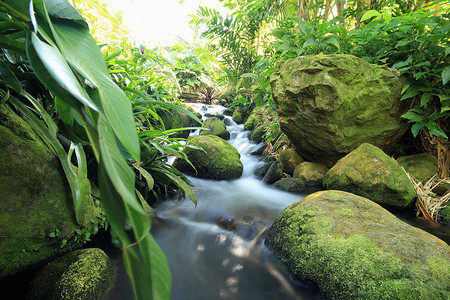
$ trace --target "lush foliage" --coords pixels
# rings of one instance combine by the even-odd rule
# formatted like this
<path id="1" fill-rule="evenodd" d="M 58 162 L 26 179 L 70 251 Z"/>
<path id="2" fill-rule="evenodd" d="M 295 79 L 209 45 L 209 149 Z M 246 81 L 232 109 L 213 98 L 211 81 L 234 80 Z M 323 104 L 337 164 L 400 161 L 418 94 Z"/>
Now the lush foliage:
<path id="1" fill-rule="evenodd" d="M 371 63 L 385 64 L 407 79 L 402 99 L 409 102 L 410 110 L 403 117 L 412 122 L 412 132 L 416 136 L 421 128 L 426 128 L 436 136 L 447 138 L 446 132 L 449 128 L 449 94 L 448 82 L 450 77 L 449 56 L 449 5 L 442 1 L 403 1 L 391 0 L 369 1 L 360 0 L 340 1 L 321 1 L 313 0 L 276 2 L 245 0 L 224 0 L 224 5 L 234 10 L 231 16 L 221 16 L 217 11 L 201 8 L 193 20 L 194 24 L 203 24 L 207 27 L 203 34 L 215 48 L 216 53 L 220 55 L 225 66 L 234 72 L 227 72 L 233 75 L 227 77 L 228 83 L 235 87 L 234 106 L 251 109 L 255 104 L 273 106 L 270 90 L 270 76 L 273 71 L 273 67 L 278 61 L 301 55 L 336 53 L 344 53 L 358 56 Z M 235 44 L 231 43 L 229 39 L 235 39 Z M 242 54 L 245 49 L 247 56 Z"/>
<path id="2" fill-rule="evenodd" d="M 192 201 L 196 201 L 185 177 L 176 170 L 166 164 L 168 155 L 180 156 L 177 148 L 181 146 L 177 139 L 170 137 L 177 130 L 166 130 L 157 110 L 179 110 L 195 119 L 191 113 L 170 102 L 174 96 L 170 84 L 161 83 L 161 77 L 155 72 L 151 53 L 134 49 L 125 42 L 119 50 L 108 46 L 105 50 L 107 64 L 82 15 L 65 0 L 19 1 L 0 1 L 1 33 L 0 45 L 5 53 L 0 56 L 0 90 L 2 101 L 11 105 L 28 118 L 30 124 L 54 152 L 60 160 L 72 191 L 77 221 L 82 225 L 90 220 L 84 220 L 83 207 L 93 197 L 99 199 L 106 213 L 113 232 L 121 241 L 125 265 L 138 299 L 170 299 L 170 274 L 165 257 L 150 234 L 150 208 L 142 195 L 144 191 L 166 190 L 167 186 L 186 192 Z M 132 232 L 125 230 L 131 226 Z"/>

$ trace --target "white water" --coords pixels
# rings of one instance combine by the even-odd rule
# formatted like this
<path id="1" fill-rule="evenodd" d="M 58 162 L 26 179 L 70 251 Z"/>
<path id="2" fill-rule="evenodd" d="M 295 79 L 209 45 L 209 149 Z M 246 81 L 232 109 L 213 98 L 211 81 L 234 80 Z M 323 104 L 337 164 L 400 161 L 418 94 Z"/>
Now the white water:
<path id="1" fill-rule="evenodd" d="M 231 134 L 230 143 L 240 152 L 245 171 L 240 179 L 229 181 L 215 181 L 189 177 L 193 184 L 198 203 L 196 208 L 189 199 L 168 201 L 155 208 L 159 221 L 152 230 L 153 235 L 167 257 L 173 278 L 172 285 L 172 300 L 201 299 L 319 299 L 318 294 L 291 279 L 284 268 L 263 245 L 263 241 L 251 242 L 261 230 L 269 227 L 278 214 L 289 205 L 300 200 L 303 196 L 283 192 L 263 183 L 253 175 L 253 170 L 263 163 L 256 157 L 249 154 L 258 145 L 250 143 L 246 136 L 249 133 L 243 130 L 243 125 L 236 124 L 229 116 L 229 120 L 227 128 Z M 217 106 L 198 106 L 194 108 L 203 113 L 219 113 L 225 108 Z"/>

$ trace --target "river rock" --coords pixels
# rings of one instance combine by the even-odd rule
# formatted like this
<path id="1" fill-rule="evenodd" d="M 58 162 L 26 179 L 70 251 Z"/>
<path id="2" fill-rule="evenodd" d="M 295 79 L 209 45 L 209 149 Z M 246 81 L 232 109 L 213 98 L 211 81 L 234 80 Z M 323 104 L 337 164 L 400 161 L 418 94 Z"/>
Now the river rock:
<path id="1" fill-rule="evenodd" d="M 52 258 L 82 244 L 83 239 L 77 236 L 75 231 L 80 229 L 80 225 L 76 222 L 71 192 L 58 159 L 36 135 L 26 122 L 10 109 L 8 105 L 2 104 L 0 108 L 0 279 L 20 272 Z M 101 209 L 87 203 L 85 210 L 87 220 L 96 219 Z M 63 240 L 67 242 L 63 248 Z"/>
<path id="2" fill-rule="evenodd" d="M 263 178 L 263 182 L 268 184 L 272 184 L 281 179 L 283 175 L 283 169 L 282 164 L 278 161 L 273 162 L 270 167 L 266 173 Z"/>
<path id="3" fill-rule="evenodd" d="M 417 154 L 406 156 L 402 156 L 397 158 L 397 162 L 403 167 L 405 168 L 406 172 L 410 173 L 414 177 L 420 181 L 424 183 L 434 175 L 438 172 L 438 167 L 436 158 L 430 154 L 426 153 L 420 153 L 422 154 Z"/>
<path id="4" fill-rule="evenodd" d="M 289 177 L 287 178 L 283 178 L 279 180 L 274 183 L 274 187 L 287 192 L 296 193 L 300 193 L 304 191 L 305 189 L 305 183 L 302 179 Z"/>
<path id="5" fill-rule="evenodd" d="M 230 133 L 231 132 L 227 131 L 226 126 L 223 121 L 216 117 L 212 117 L 208 119 L 203 123 L 203 127 L 208 128 L 207 130 L 202 130 L 199 135 L 213 135 L 218 136 L 226 140 L 230 139 Z"/>
<path id="6" fill-rule="evenodd" d="M 276 67 L 271 79 L 272 90 L 278 113 L 278 119 L 282 130 L 290 139 L 299 153 L 307 160 L 321 162 L 331 167 L 341 158 L 363 143 L 370 143 L 379 147 L 386 151 L 400 139 L 408 128 L 406 122 L 400 118 L 405 111 L 401 106 L 400 98 L 403 82 L 397 75 L 385 66 L 369 64 L 363 60 L 354 56 L 341 54 L 321 55 L 302 56 L 279 63 Z"/>
<path id="7" fill-rule="evenodd" d="M 320 163 L 312 162 L 302 162 L 295 168 L 293 173 L 293 177 L 301 179 L 307 186 L 321 186 L 324 176 L 328 172 L 328 168 L 324 165 Z"/>
<path id="8" fill-rule="evenodd" d="M 244 129 L 247 130 L 251 130 L 255 129 L 258 125 L 261 125 L 263 121 L 263 117 L 261 113 L 256 111 L 257 110 L 261 109 L 259 108 L 256 109 L 255 108 L 247 119 L 244 125 Z"/>
<path id="9" fill-rule="evenodd" d="M 199 124 L 192 119 L 187 115 L 185 113 L 175 109 L 163 110 L 162 109 L 157 111 L 164 123 L 166 130 L 172 129 L 176 129 L 180 128 L 189 127 L 193 125 L 198 126 Z M 187 138 L 190 134 L 189 130 L 182 130 L 172 136 L 174 137 L 183 138 Z M 201 121 L 201 116 L 200 119 Z"/>
<path id="10" fill-rule="evenodd" d="M 214 117 L 218 118 L 223 121 L 225 117 L 225 116 L 220 114 L 214 113 L 205 113 L 205 115 L 204 116 L 208 118 L 210 118 Z"/>
<path id="11" fill-rule="evenodd" d="M 243 118 L 242 114 L 240 110 L 236 109 L 233 113 L 232 116 L 232 120 L 239 124 L 242 124 L 243 122 Z"/>
<path id="12" fill-rule="evenodd" d="M 53 261 L 44 267 L 38 274 L 32 283 L 32 287 L 29 299 L 56 299 L 79 300 L 101 299 L 112 287 L 114 282 L 116 269 L 113 263 L 105 253 L 101 249 L 95 248 L 91 248 L 74 251 Z"/>
<path id="13" fill-rule="evenodd" d="M 253 174 L 257 176 L 258 177 L 264 177 L 267 172 L 272 164 L 273 164 L 273 160 L 272 162 L 267 162 L 260 166 L 254 169 Z"/>
<path id="14" fill-rule="evenodd" d="M 334 189 L 341 190 L 357 194 L 368 198 L 375 202 L 388 205 L 397 208 L 404 208 L 410 205 L 416 196 L 416 193 L 413 186 L 402 167 L 397 164 L 395 160 L 388 156 L 379 148 L 369 144 L 363 144 L 343 158 L 333 167 L 326 174 L 323 181 L 324 186 L 328 189 Z"/>
<path id="15" fill-rule="evenodd" d="M 218 136 L 210 135 L 206 135 L 204 136 L 194 136 L 189 138 L 187 144 L 201 147 L 203 150 L 196 149 L 185 147 L 183 151 L 191 162 L 195 167 L 197 172 L 183 159 L 177 158 L 174 162 L 173 166 L 185 174 L 201 178 L 220 180 L 229 180 L 239 178 L 242 174 L 243 170 L 243 166 L 241 161 L 239 152 L 229 143 Z"/>
<path id="16" fill-rule="evenodd" d="M 284 172 L 292 176 L 295 169 L 300 163 L 304 162 L 304 159 L 292 148 L 288 148 L 284 150 L 280 153 L 279 160 L 282 163 Z"/>
<path id="17" fill-rule="evenodd" d="M 267 126 L 265 125 L 259 125 L 254 129 L 252 130 L 249 136 L 249 140 L 256 143 L 260 143 L 264 141 L 264 135 L 266 132 Z"/>
<path id="18" fill-rule="evenodd" d="M 445 242 L 426 232 L 406 224 L 377 204 L 365 198 L 341 191 L 323 191 L 312 194 L 286 208 L 277 218 L 268 231 L 265 243 L 287 266 L 296 278 L 313 282 L 327 299 L 448 299 L 450 295 L 450 248 Z"/>

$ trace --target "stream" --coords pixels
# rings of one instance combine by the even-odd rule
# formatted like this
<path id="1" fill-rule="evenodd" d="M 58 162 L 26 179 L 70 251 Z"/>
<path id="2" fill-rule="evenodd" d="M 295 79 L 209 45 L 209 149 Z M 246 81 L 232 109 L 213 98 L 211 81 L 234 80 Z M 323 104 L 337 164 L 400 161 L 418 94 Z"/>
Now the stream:
<path id="1" fill-rule="evenodd" d="M 268 228 L 283 209 L 306 196 L 293 194 L 282 191 L 265 184 L 253 174 L 253 170 L 264 163 L 258 157 L 250 154 L 258 146 L 247 139 L 248 132 L 244 131 L 243 124 L 237 125 L 230 117 L 226 116 L 227 128 L 231 135 L 229 142 L 240 152 L 245 171 L 240 179 L 229 181 L 216 181 L 189 177 L 193 184 L 198 203 L 197 207 L 188 199 L 177 199 L 166 201 L 155 207 L 157 220 L 150 231 L 167 257 L 172 276 L 172 300 L 256 299 L 288 299 L 305 300 L 322 299 L 320 292 L 301 282 L 295 281 L 291 278 L 287 270 L 265 247 L 262 238 L 258 240 L 264 229 Z M 121 256 L 112 257 L 118 268 L 118 279 L 109 299 L 134 299 L 133 293 L 122 263 Z M 421 225 L 408 216 L 399 216 L 402 220 L 435 234 L 448 243 L 450 235 L 447 226 L 436 228 L 425 228 L 426 224 Z M 193 104 L 194 109 L 203 113 L 220 113 L 226 108 L 219 106 Z"/>

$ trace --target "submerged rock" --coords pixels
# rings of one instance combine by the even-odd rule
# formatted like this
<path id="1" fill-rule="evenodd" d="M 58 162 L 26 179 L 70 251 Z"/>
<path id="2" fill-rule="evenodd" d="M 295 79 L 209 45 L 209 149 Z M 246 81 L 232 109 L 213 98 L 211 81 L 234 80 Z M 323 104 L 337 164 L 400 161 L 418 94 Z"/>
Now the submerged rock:
<path id="1" fill-rule="evenodd" d="M 434 175 L 438 172 L 438 166 L 436 158 L 430 154 L 426 153 L 420 153 L 422 154 L 417 154 L 406 156 L 398 157 L 397 161 L 401 166 L 405 168 L 406 172 L 410 173 L 414 177 L 423 183 L 424 183 Z"/>
<path id="2" fill-rule="evenodd" d="M 202 130 L 199 135 L 214 135 L 222 138 L 226 140 L 230 139 L 230 133 L 231 132 L 227 131 L 226 126 L 223 121 L 216 117 L 212 117 L 208 119 L 203 123 L 203 127 L 208 128 L 208 130 Z"/>
<path id="3" fill-rule="evenodd" d="M 293 173 L 293 177 L 301 179 L 305 184 L 307 186 L 321 186 L 324 177 L 328 170 L 326 166 L 320 163 L 310 162 L 302 162 L 295 168 Z"/>
<path id="4" fill-rule="evenodd" d="M 80 229 L 80 225 L 76 222 L 71 191 L 58 159 L 34 133 L 27 123 L 16 114 L 6 105 L 0 105 L 0 278 L 12 275 L 81 245 L 83 241 L 82 237 L 77 237 L 75 231 Z M 100 209 L 88 203 L 87 198 L 84 207 L 87 220 L 96 219 L 96 215 L 100 213 Z M 67 243 L 62 247 L 63 239 Z"/>
<path id="5" fill-rule="evenodd" d="M 407 176 L 403 169 L 397 164 L 395 160 L 385 154 L 381 149 L 369 144 L 363 144 L 343 158 L 333 167 L 326 174 L 323 181 L 324 186 L 328 189 L 334 189 L 341 190 L 357 194 L 366 197 L 375 202 L 398 208 L 405 208 L 412 203 L 416 195 L 414 187 Z"/>
<path id="6" fill-rule="evenodd" d="M 328 299 L 446 299 L 450 296 L 450 247 L 444 242 L 429 233 L 411 226 L 401 221 L 377 204 L 365 198 L 341 191 L 325 191 L 312 194 L 286 208 L 277 218 L 268 231 L 265 243 L 288 267 L 294 276 L 299 279 L 311 281 L 319 287 L 323 295 Z"/>
<path id="7" fill-rule="evenodd" d="M 173 166 L 185 174 L 201 178 L 220 180 L 229 180 L 239 178 L 243 172 L 243 166 L 241 161 L 239 152 L 229 143 L 218 136 L 210 135 L 203 136 L 194 136 L 189 138 L 187 144 L 203 148 L 202 150 L 185 147 L 183 151 L 196 169 L 197 173 L 185 160 L 177 158 L 174 162 Z"/>
<path id="8" fill-rule="evenodd" d="M 289 177 L 287 178 L 283 178 L 279 180 L 274 183 L 274 187 L 287 192 L 296 193 L 302 193 L 305 189 L 305 185 L 304 181 L 298 178 L 295 178 Z"/>
<path id="9" fill-rule="evenodd" d="M 370 143 L 379 147 L 386 151 L 400 139 L 408 128 L 406 122 L 400 118 L 404 111 L 399 100 L 403 83 L 399 77 L 385 66 L 369 64 L 363 60 L 354 56 L 341 54 L 330 55 L 309 55 L 287 60 L 277 65 L 271 79 L 272 92 L 277 106 L 279 123 L 282 130 L 289 138 L 297 150 L 306 159 L 323 163 L 330 168 L 339 159 L 347 154 L 363 143 Z"/>
<path id="10" fill-rule="evenodd" d="M 288 148 L 284 150 L 280 153 L 279 160 L 282 163 L 284 172 L 292 176 L 295 169 L 300 163 L 304 162 L 304 159 L 292 148 Z"/>
<path id="11" fill-rule="evenodd" d="M 30 295 L 30 299 L 55 299 L 80 300 L 101 299 L 112 287 L 114 282 L 116 269 L 113 263 L 105 253 L 101 249 L 95 248 L 74 251 L 46 265 L 38 274 L 32 283 L 32 288 Z"/>

